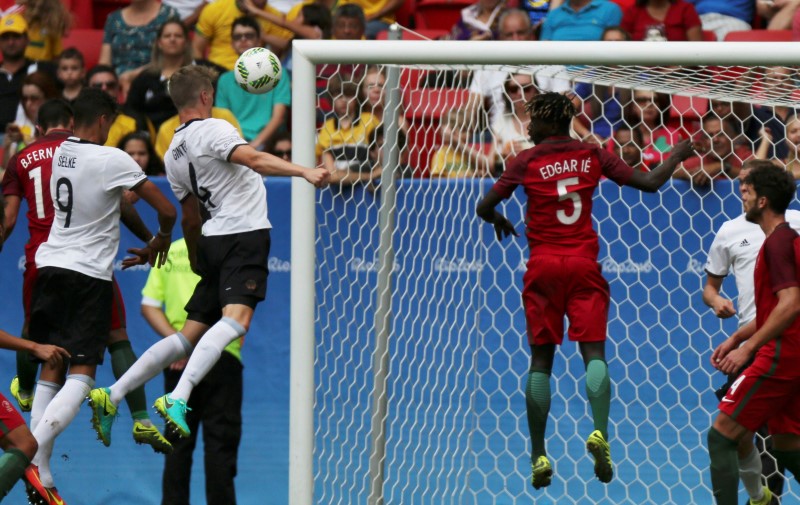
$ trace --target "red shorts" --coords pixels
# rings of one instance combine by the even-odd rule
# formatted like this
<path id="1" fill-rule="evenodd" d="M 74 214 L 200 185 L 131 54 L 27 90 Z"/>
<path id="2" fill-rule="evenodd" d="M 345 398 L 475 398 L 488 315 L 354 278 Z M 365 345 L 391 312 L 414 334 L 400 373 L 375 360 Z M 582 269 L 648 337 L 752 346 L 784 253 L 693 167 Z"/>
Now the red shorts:
<path id="1" fill-rule="evenodd" d="M 794 359 L 790 362 L 785 361 L 776 363 L 774 357 L 757 354 L 753 364 L 746 369 L 732 385 L 719 404 L 719 409 L 747 429 L 754 432 L 766 424 L 770 434 L 791 434 L 800 435 L 800 360 Z"/>
<path id="2" fill-rule="evenodd" d="M 568 336 L 571 341 L 583 342 L 605 341 L 610 297 L 608 283 L 602 275 L 600 265 L 592 259 L 573 256 L 537 255 L 529 259 L 523 281 L 522 297 L 526 316 L 528 339 L 530 345 L 561 344 L 563 340 L 565 315 L 569 320 Z"/>
<path id="3" fill-rule="evenodd" d="M 0 439 L 16 428 L 25 424 L 25 422 L 21 415 L 12 405 L 6 397 L 0 394 Z"/>
<path id="4" fill-rule="evenodd" d="M 23 274 L 23 304 L 24 308 L 26 325 L 30 318 L 30 310 L 33 291 L 38 272 L 35 262 L 26 262 L 25 270 Z M 126 327 L 126 314 L 123 298 L 115 277 L 112 277 L 113 290 L 114 296 L 112 303 L 111 325 L 110 330 L 116 330 Z"/>

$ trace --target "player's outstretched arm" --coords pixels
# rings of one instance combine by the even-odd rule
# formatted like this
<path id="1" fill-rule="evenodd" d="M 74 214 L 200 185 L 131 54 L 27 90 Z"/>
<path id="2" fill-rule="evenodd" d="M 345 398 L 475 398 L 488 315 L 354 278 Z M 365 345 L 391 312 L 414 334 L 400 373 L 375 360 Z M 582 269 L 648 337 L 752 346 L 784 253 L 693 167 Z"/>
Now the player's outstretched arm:
<path id="1" fill-rule="evenodd" d="M 737 313 L 731 300 L 721 296 L 721 286 L 724 278 L 708 274 L 702 295 L 703 302 L 709 307 L 713 309 L 716 316 L 720 318 L 729 318 Z"/>
<path id="2" fill-rule="evenodd" d="M 494 208 L 503 200 L 494 190 L 490 190 L 478 204 L 476 208 L 476 213 L 480 218 L 489 223 L 493 224 L 498 241 L 502 241 L 506 237 L 510 235 L 519 236 L 511 222 Z"/>
<path id="3" fill-rule="evenodd" d="M 325 168 L 307 168 L 287 161 L 267 153 L 261 152 L 248 145 L 240 145 L 233 150 L 230 161 L 237 164 L 245 165 L 261 175 L 265 176 L 270 175 L 281 176 L 302 177 L 312 184 L 317 187 L 324 187 L 328 182 L 330 174 Z"/>
<path id="4" fill-rule="evenodd" d="M 125 227 L 129 229 L 137 238 L 146 243 L 150 241 L 153 237 L 153 235 L 141 218 L 134 205 L 130 203 L 127 199 L 123 197 L 120 202 L 120 220 Z"/>
<path id="5" fill-rule="evenodd" d="M 27 339 L 18 338 L 0 330 L 0 348 L 18 351 L 26 351 L 32 354 L 39 359 L 52 365 L 57 365 L 63 362 L 64 359 L 70 357 L 69 353 L 63 348 L 56 346 L 39 344 Z"/>
<path id="6" fill-rule="evenodd" d="M 655 192 L 669 179 L 680 164 L 686 159 L 694 154 L 695 150 L 693 145 L 690 140 L 683 140 L 677 144 L 671 149 L 669 157 L 658 166 L 649 172 L 634 171 L 626 185 L 647 192 Z"/>

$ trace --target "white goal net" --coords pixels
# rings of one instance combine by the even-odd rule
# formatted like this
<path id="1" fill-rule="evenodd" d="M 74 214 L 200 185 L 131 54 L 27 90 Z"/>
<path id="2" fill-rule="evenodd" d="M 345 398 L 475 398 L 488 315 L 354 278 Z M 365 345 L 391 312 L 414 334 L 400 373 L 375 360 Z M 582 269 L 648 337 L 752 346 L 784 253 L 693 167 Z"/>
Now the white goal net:
<path id="1" fill-rule="evenodd" d="M 714 389 L 726 381 L 707 361 L 712 349 L 737 327 L 735 318 L 721 322 L 701 301 L 706 254 L 721 223 L 742 213 L 735 176 L 742 162 L 752 156 L 777 159 L 799 174 L 800 125 L 794 119 L 799 76 L 783 44 L 730 44 L 725 57 L 716 43 L 679 44 L 625 43 L 566 44 L 402 42 L 320 45 L 310 41 L 295 45 L 294 100 L 294 160 L 310 167 L 321 152 L 336 174 L 333 186 L 315 192 L 298 183 L 293 187 L 292 300 L 292 397 L 290 495 L 293 504 L 475 504 L 712 503 L 705 436 L 717 409 Z M 612 290 L 606 354 L 613 388 L 609 432 L 616 474 L 608 486 L 596 481 L 584 441 L 593 428 L 584 387 L 585 370 L 575 343 L 566 341 L 557 352 L 551 381 L 553 396 L 546 440 L 555 475 L 551 486 L 535 492 L 530 484 L 530 445 L 525 410 L 524 386 L 530 362 L 520 290 L 528 250 L 524 237 L 524 195 L 519 191 L 503 208 L 522 236 L 497 243 L 492 228 L 475 217 L 475 206 L 512 156 L 527 146 L 521 102 L 546 89 L 573 91 L 579 112 L 574 135 L 606 145 L 643 171 L 656 165 L 681 137 L 707 143 L 709 153 L 655 194 L 643 194 L 603 181 L 595 195 L 593 214 L 601 245 L 599 261 Z M 735 284 L 728 278 L 722 292 L 735 299 Z M 671 57 L 655 53 L 676 47 Z M 787 479 L 786 496 L 794 496 Z"/>

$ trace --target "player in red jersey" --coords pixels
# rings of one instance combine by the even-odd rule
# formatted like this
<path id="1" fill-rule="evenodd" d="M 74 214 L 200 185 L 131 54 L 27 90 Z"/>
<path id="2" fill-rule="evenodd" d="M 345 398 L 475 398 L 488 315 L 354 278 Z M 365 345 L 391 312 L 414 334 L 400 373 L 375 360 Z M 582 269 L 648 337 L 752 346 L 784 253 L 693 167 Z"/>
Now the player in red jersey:
<path id="1" fill-rule="evenodd" d="M 556 346 L 563 341 L 565 315 L 569 320 L 568 336 L 570 340 L 577 341 L 587 370 L 586 387 L 595 429 L 587 438 L 587 449 L 595 460 L 594 471 L 600 482 L 611 482 L 613 471 L 607 432 L 611 391 L 605 355 L 609 289 L 597 261 L 599 242 L 591 218 L 593 192 L 603 176 L 621 184 L 653 193 L 666 182 L 681 162 L 693 153 L 691 142 L 685 141 L 674 146 L 668 159 L 650 172 L 635 171 L 616 156 L 597 145 L 574 140 L 569 137 L 570 126 L 575 110 L 569 97 L 556 93 L 543 93 L 532 99 L 526 107 L 530 117 L 529 134 L 536 146 L 519 154 L 477 206 L 477 215 L 494 226 L 498 240 L 516 232 L 512 223 L 494 208 L 503 200 L 510 197 L 517 186 L 523 186 L 527 195 L 526 233 L 530 250 L 522 295 L 532 356 L 526 389 L 526 407 L 532 446 L 532 485 L 537 489 L 551 484 L 553 470 L 546 453 L 544 437 L 551 399 L 550 378 Z"/>
<path id="2" fill-rule="evenodd" d="M 745 369 L 719 403 L 719 413 L 708 434 L 712 488 L 717 503 L 721 505 L 736 504 L 738 497 L 738 466 L 737 447 L 742 443 L 748 445 L 748 452 L 752 450 L 754 432 L 765 423 L 772 438 L 775 457 L 798 478 L 800 474 L 800 317 L 800 238 L 785 220 L 785 212 L 798 191 L 791 173 L 769 162 L 752 169 L 742 182 L 740 188 L 746 219 L 759 225 L 765 233 L 766 238 L 758 254 L 754 273 L 756 318 L 737 331 L 716 348 L 711 357 L 712 365 L 727 374 L 735 373 L 753 358 L 752 364 Z M 757 505 L 770 503 L 771 494 L 765 486 L 765 497 Z"/>
<path id="3" fill-rule="evenodd" d="M 72 134 L 72 112 L 68 104 L 61 100 L 51 100 L 41 106 L 38 119 L 39 138 L 10 159 L 3 181 L 3 192 L 7 202 L 4 222 L 6 239 L 13 232 L 23 198 L 27 203 L 30 238 L 25 247 L 26 262 L 23 277 L 23 303 L 25 314 L 23 337 L 27 334 L 31 298 L 37 275 L 35 255 L 40 245 L 48 239 L 53 219 L 54 209 L 50 188 L 53 151 Z M 127 336 L 124 305 L 118 286 L 114 280 L 114 301 L 112 305 L 112 322 L 108 344 L 114 373 L 121 376 L 136 359 Z M 127 397 L 134 423 L 133 434 L 135 442 L 149 444 L 158 452 L 171 452 L 171 445 L 150 420 L 144 388 Z M 28 358 L 27 353 L 19 352 L 17 358 L 17 375 L 12 382 L 11 391 L 23 411 L 30 411 L 34 405 L 33 394 L 38 364 Z M 140 238 L 146 241 L 152 236 L 131 205 L 122 202 L 122 221 Z M 50 399 L 57 393 L 60 385 L 41 381 L 36 391 Z M 32 412 L 31 423 L 33 428 L 37 422 L 40 412 Z M 40 405 L 43 409 L 49 403 L 45 401 Z"/>

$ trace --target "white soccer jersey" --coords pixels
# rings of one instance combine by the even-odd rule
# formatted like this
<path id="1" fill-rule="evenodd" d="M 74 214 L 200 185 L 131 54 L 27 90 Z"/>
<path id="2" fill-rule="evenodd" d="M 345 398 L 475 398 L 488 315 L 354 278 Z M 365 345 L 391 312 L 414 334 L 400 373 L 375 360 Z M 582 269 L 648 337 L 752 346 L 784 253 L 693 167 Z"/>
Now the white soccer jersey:
<path id="1" fill-rule="evenodd" d="M 765 239 L 764 234 L 760 226 L 745 219 L 744 214 L 736 218 L 723 223 L 713 241 L 708 257 L 705 269 L 708 274 L 719 277 L 725 277 L 732 271 L 735 277 L 738 295 L 738 313 L 740 327 L 755 318 L 756 312 L 754 298 L 754 267 L 758 253 Z M 791 227 L 800 232 L 800 211 L 794 210 L 787 210 L 785 216 Z"/>
<path id="2" fill-rule="evenodd" d="M 262 229 L 271 228 L 267 215 L 266 190 L 261 176 L 247 167 L 229 162 L 230 157 L 236 147 L 247 144 L 232 125 L 224 120 L 211 118 L 189 121 L 177 129 L 165 157 L 166 173 L 172 189 L 179 201 L 183 201 L 189 194 L 195 195 L 212 217 L 202 225 L 203 236 L 227 235 Z"/>
<path id="3" fill-rule="evenodd" d="M 123 190 L 134 188 L 147 179 L 143 171 L 131 157 L 119 149 L 102 146 L 70 136 L 54 151 L 50 189 L 54 206 L 54 218 L 48 240 L 39 247 L 35 259 L 38 268 L 50 266 L 73 270 L 94 278 L 112 280 L 113 262 L 118 250 L 120 234 L 119 227 L 120 203 Z"/>

